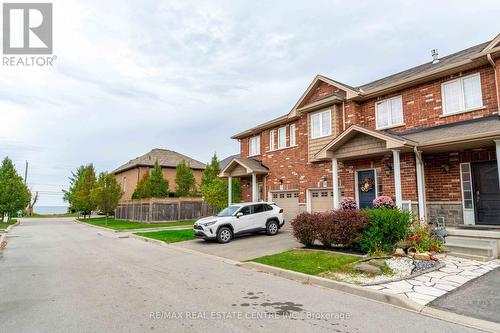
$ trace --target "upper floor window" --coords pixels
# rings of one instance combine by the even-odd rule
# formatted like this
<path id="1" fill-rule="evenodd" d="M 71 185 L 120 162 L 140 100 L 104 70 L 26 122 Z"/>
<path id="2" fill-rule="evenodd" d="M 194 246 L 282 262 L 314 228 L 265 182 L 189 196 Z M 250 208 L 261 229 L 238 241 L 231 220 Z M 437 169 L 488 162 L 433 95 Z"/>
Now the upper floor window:
<path id="1" fill-rule="evenodd" d="M 260 153 L 260 136 L 254 136 L 249 139 L 249 156 L 253 156 L 261 154 Z"/>
<path id="2" fill-rule="evenodd" d="M 402 99 L 401 95 L 396 97 L 377 102 L 375 106 L 376 118 L 376 125 L 377 129 L 381 129 L 396 126 L 403 124 L 403 114 Z"/>
<path id="3" fill-rule="evenodd" d="M 291 124 L 290 127 L 290 146 L 295 146 L 296 144 L 295 128 L 295 124 Z"/>
<path id="4" fill-rule="evenodd" d="M 275 149 L 275 133 L 274 129 L 272 130 L 270 130 L 269 146 L 269 150 L 271 151 Z"/>
<path id="5" fill-rule="evenodd" d="M 318 112 L 311 115 L 311 138 L 313 139 L 331 135 L 331 113 L 330 109 L 325 111 Z"/>
<path id="6" fill-rule="evenodd" d="M 458 113 L 481 107 L 483 106 L 481 89 L 480 74 L 475 74 L 442 83 L 443 114 L 447 115 L 448 114 Z"/>
<path id="7" fill-rule="evenodd" d="M 278 129 L 278 147 L 279 149 L 286 148 L 286 127 L 282 127 Z"/>

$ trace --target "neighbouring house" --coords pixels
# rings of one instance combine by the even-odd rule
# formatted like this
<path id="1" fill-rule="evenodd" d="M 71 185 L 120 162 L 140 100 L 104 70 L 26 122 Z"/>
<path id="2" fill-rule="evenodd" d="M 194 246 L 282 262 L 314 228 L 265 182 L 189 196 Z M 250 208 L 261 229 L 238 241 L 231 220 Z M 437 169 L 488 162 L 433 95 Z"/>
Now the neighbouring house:
<path id="1" fill-rule="evenodd" d="M 198 190 L 201 181 L 202 171 L 206 168 L 205 164 L 190 157 L 171 150 L 157 148 L 124 164 L 113 171 L 119 184 L 120 184 L 124 193 L 121 200 L 123 201 L 130 200 L 138 182 L 145 174 L 151 171 L 156 161 L 161 165 L 164 178 L 168 180 L 170 192 L 175 191 L 175 183 L 176 165 L 184 159 L 192 169 L 197 185 Z"/>
<path id="2" fill-rule="evenodd" d="M 360 86 L 354 87 L 320 75 L 316 76 L 289 112 L 277 118 L 232 136 L 240 142 L 240 156 L 231 160 L 221 171 L 221 177 L 241 177 L 242 201 L 272 200 L 285 209 L 285 218 L 289 220 L 302 211 L 316 212 L 337 208 L 343 197 L 354 197 L 360 208 L 370 207 L 374 198 L 381 195 L 392 196 L 399 208 L 411 210 L 422 222 L 438 219 L 448 226 L 479 225 L 500 226 L 500 120 L 499 116 L 500 68 L 500 34 L 492 40 L 441 58 L 432 50 L 433 61 Z"/>

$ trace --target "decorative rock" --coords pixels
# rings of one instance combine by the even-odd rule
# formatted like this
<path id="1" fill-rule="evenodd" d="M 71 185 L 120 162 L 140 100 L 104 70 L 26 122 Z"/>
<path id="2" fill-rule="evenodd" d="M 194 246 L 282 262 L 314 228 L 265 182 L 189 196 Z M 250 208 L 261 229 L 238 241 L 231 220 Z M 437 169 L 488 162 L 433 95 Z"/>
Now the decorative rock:
<path id="1" fill-rule="evenodd" d="M 401 248 L 397 248 L 394 252 L 394 256 L 405 256 L 405 253 L 403 249 Z"/>
<path id="2" fill-rule="evenodd" d="M 365 263 L 361 263 L 354 266 L 354 269 L 360 272 L 371 274 L 381 274 L 381 269 L 378 267 Z"/>
<path id="3" fill-rule="evenodd" d="M 419 260 L 430 260 L 430 254 L 425 252 L 421 253 L 415 253 L 414 258 L 414 259 Z"/>
<path id="4" fill-rule="evenodd" d="M 381 267 L 385 266 L 386 262 L 385 259 L 373 259 L 368 262 L 371 265 L 378 266 L 376 267 Z"/>

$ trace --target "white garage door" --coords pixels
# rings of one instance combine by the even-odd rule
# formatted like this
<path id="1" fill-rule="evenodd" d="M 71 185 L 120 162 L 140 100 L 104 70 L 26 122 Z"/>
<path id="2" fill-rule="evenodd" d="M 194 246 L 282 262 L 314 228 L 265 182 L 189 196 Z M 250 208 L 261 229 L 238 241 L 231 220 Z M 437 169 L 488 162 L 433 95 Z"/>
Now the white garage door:
<path id="1" fill-rule="evenodd" d="M 333 193 L 332 189 L 328 189 L 324 188 L 326 189 L 310 190 L 311 208 L 311 212 L 323 212 L 328 211 L 333 209 Z"/>
<path id="2" fill-rule="evenodd" d="M 299 212 L 299 195 L 298 191 L 281 191 L 279 192 L 272 192 L 272 201 L 276 203 L 279 207 L 283 208 L 284 212 L 284 218 L 288 225 L 291 221 Z"/>

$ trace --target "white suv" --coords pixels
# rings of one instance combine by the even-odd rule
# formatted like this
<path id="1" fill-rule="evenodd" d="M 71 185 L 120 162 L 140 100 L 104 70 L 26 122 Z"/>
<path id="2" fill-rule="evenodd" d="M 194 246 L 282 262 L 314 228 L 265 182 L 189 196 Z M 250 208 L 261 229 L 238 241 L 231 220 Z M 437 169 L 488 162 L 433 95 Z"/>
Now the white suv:
<path id="1" fill-rule="evenodd" d="M 194 225 L 194 233 L 196 237 L 203 238 L 207 240 L 215 239 L 220 243 L 227 243 L 231 241 L 233 237 L 238 235 L 257 232 L 264 231 L 269 235 L 276 235 L 284 224 L 283 209 L 277 206 L 273 203 L 257 202 L 259 203 L 244 203 L 231 205 L 220 212 L 217 216 L 213 216 L 200 219 Z"/>

